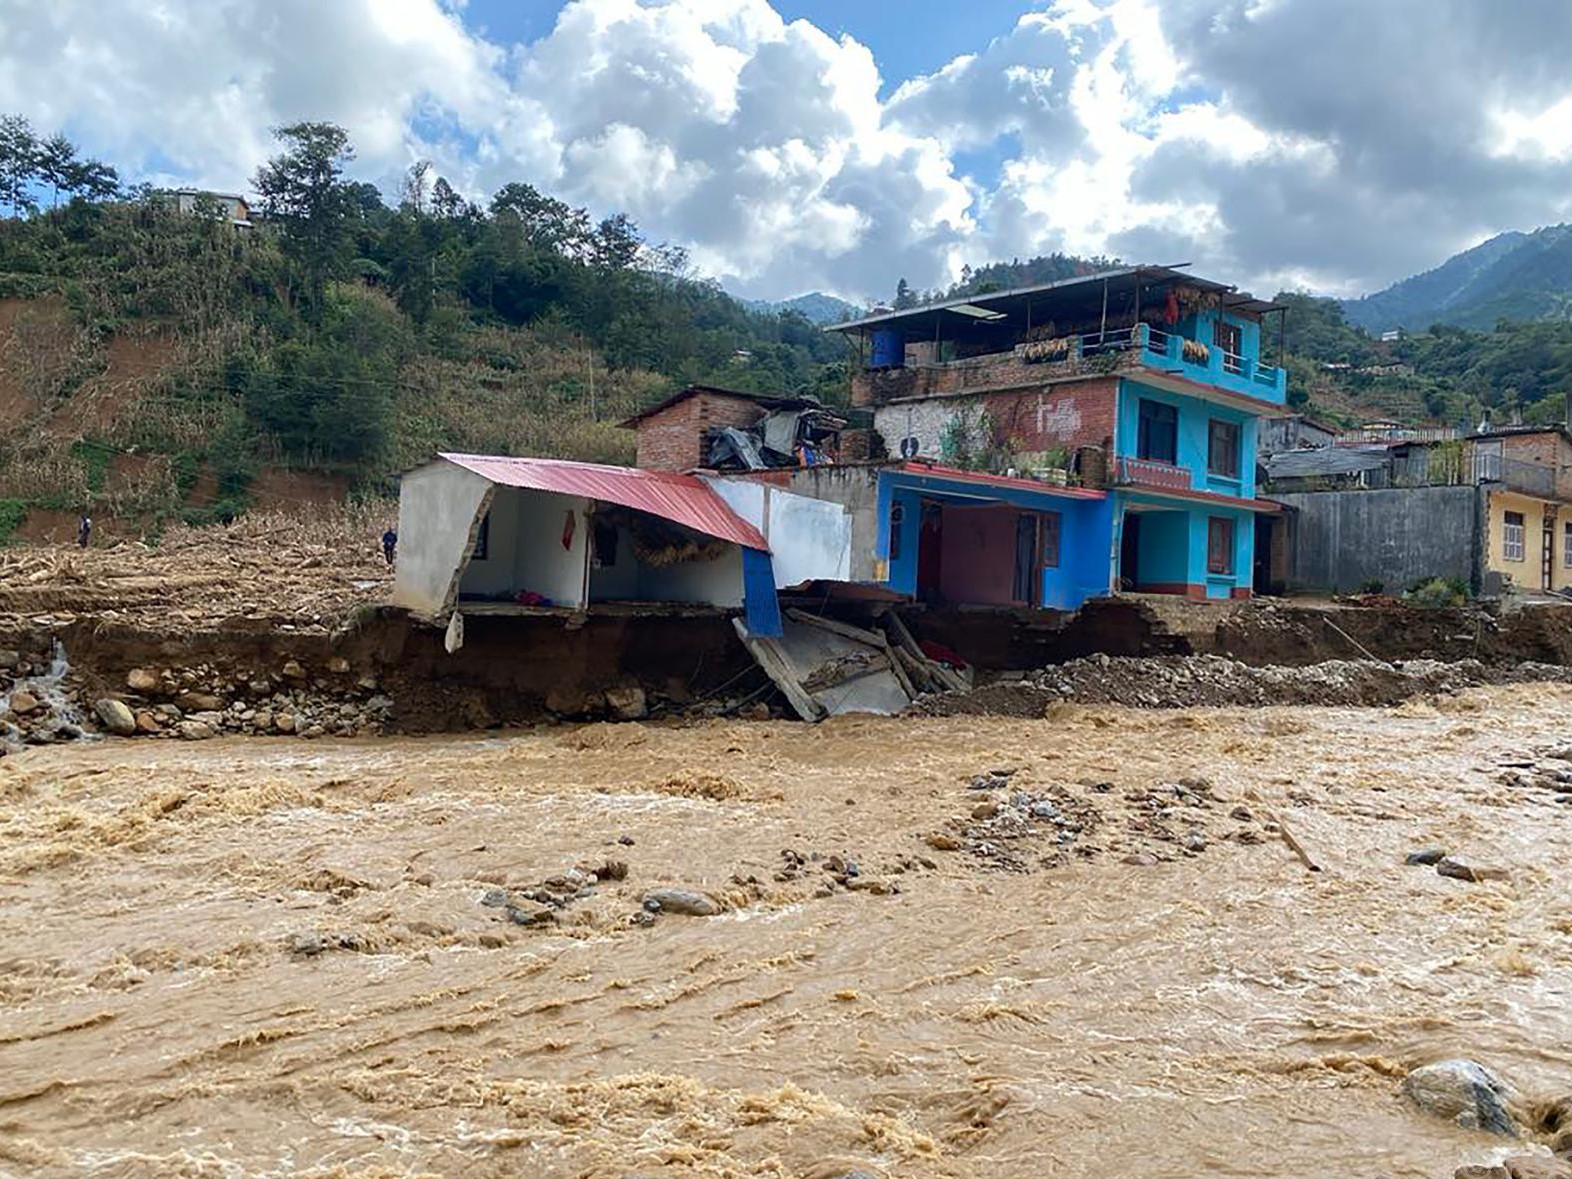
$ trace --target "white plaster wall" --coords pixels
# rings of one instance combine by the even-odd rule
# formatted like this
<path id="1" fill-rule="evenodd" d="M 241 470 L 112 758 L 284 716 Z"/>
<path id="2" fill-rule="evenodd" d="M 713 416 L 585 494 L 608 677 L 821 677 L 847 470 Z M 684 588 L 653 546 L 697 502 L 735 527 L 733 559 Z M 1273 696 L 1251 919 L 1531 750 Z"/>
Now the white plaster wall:
<path id="1" fill-rule="evenodd" d="M 954 417 L 963 410 L 972 413 L 974 422 L 983 405 L 981 397 L 956 397 L 952 398 L 931 398 L 910 403 L 881 406 L 875 410 L 874 424 L 876 432 L 882 437 L 888 454 L 895 458 L 905 457 L 900 452 L 901 441 L 908 436 L 917 437 L 919 445 L 918 457 L 937 461 L 943 458 L 942 441 L 946 428 Z M 987 440 L 979 438 L 973 440 L 980 443 Z"/>
<path id="2" fill-rule="evenodd" d="M 401 482 L 395 582 L 392 603 L 430 617 L 443 612 L 470 545 L 483 503 L 492 486 L 488 480 L 442 459 L 405 474 Z"/>
<path id="3" fill-rule="evenodd" d="M 776 588 L 795 586 L 811 580 L 849 581 L 852 564 L 852 524 L 849 512 L 842 504 L 793 493 L 761 482 L 715 478 L 706 480 L 737 514 L 761 530 L 770 548 Z"/>
<path id="4" fill-rule="evenodd" d="M 592 561 L 590 575 L 590 596 L 592 601 L 631 601 L 639 599 L 639 565 L 635 556 L 626 529 L 618 529 L 615 562 L 609 567 L 595 568 Z"/>
<path id="5" fill-rule="evenodd" d="M 725 552 L 714 560 L 694 560 L 660 568 L 639 565 L 639 596 L 641 600 L 654 601 L 705 603 L 725 607 L 737 607 L 743 604 L 742 559 L 740 546 L 727 545 Z"/>
<path id="6" fill-rule="evenodd" d="M 587 500 L 581 497 L 503 487 L 498 489 L 491 506 L 487 558 L 472 560 L 460 584 L 463 594 L 485 595 L 512 594 L 528 590 L 545 596 L 556 606 L 578 607 L 584 605 L 584 577 L 588 552 Z M 571 544 L 565 549 L 561 541 L 567 515 L 573 515 L 574 527 Z"/>

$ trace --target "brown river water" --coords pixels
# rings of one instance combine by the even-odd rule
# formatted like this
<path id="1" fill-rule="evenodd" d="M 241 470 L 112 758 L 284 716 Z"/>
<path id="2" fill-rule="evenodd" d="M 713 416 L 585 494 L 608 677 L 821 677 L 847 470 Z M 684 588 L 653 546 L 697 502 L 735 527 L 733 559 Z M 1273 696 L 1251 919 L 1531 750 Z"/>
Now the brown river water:
<path id="1" fill-rule="evenodd" d="M 1559 794 L 1501 784 L 1498 763 L 1572 735 L 1572 687 L 1530 684 L 1394 708 L 1140 711 L 1064 708 L 1043 720 L 839 718 L 816 728 L 781 722 L 563 727 L 484 738 L 121 742 L 32 750 L 0 760 L 0 1176 L 144 1176 L 780 1177 L 787 1179 L 1091 1176 L 1438 1176 L 1500 1156 L 1500 1143 L 1416 1112 L 1398 1094 L 1406 1069 L 1448 1055 L 1479 1058 L 1535 1096 L 1572 1092 L 1572 809 Z M 612 859 L 626 862 L 542 928 L 517 925 L 481 898 Z M 719 916 L 636 920 L 644 890 L 662 884 L 708 890 L 727 906 Z M 1467 883 L 1403 864 L 1404 853 L 1431 843 L 1512 871 L 1506 882 Z M 1005 823 L 987 809 L 1018 791 L 1068 819 Z M 973 776 L 996 767 L 1015 770 L 1007 788 L 970 789 Z M 1275 819 L 1324 870 L 1312 874 L 1277 834 Z"/>

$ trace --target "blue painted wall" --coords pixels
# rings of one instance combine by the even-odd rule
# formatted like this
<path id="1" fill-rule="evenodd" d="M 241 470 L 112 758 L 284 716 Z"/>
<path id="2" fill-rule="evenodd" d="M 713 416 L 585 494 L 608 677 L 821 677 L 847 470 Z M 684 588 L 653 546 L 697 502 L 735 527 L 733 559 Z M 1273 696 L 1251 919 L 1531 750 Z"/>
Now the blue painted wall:
<path id="1" fill-rule="evenodd" d="M 1160 511 L 1142 511 L 1138 549 L 1138 572 L 1142 585 L 1204 586 L 1208 598 L 1229 598 L 1233 589 L 1252 587 L 1254 551 L 1254 512 L 1209 504 L 1178 506 L 1175 500 L 1146 496 L 1133 492 L 1121 492 L 1116 510 L 1121 531 L 1128 516 L 1126 510 L 1131 501 L 1162 507 Z M 1235 522 L 1233 571 L 1228 574 L 1209 574 L 1207 568 L 1209 520 L 1213 517 L 1229 518 Z"/>
<path id="2" fill-rule="evenodd" d="M 911 597 L 917 593 L 919 535 L 923 497 L 941 497 L 946 490 L 986 495 L 997 502 L 1036 511 L 1059 512 L 1061 522 L 1059 567 L 1044 570 L 1043 602 L 1046 607 L 1065 610 L 1078 608 L 1087 598 L 1108 594 L 1111 586 L 1114 497 L 1088 499 L 1018 488 L 965 486 L 914 473 L 882 472 L 879 477 L 877 557 L 888 565 L 885 583 L 890 590 Z M 890 512 L 897 503 L 903 508 L 898 558 L 890 559 Z M 973 506 L 983 506 L 982 501 L 967 501 Z"/>
<path id="3" fill-rule="evenodd" d="M 1257 441 L 1257 421 L 1253 415 L 1197 398 L 1160 390 L 1129 378 L 1121 379 L 1117 412 L 1116 448 L 1119 456 L 1137 458 L 1139 403 L 1143 398 L 1177 408 L 1177 464 L 1193 472 L 1193 488 L 1251 499 L 1255 494 L 1255 457 Z M 1235 423 L 1241 427 L 1239 478 L 1234 480 L 1208 473 L 1209 423 L 1213 418 Z"/>

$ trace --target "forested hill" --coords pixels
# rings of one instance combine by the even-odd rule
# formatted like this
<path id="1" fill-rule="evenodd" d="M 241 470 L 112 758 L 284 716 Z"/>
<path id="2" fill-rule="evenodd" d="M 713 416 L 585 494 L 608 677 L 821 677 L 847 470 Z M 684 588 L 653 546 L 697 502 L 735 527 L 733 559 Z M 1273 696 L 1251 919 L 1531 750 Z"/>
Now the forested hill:
<path id="1" fill-rule="evenodd" d="M 279 152 L 251 181 L 255 227 L 239 229 L 216 202 L 182 214 L 169 194 L 118 188 L 112 168 L 93 162 L 86 187 L 50 168 L 47 146 L 74 153 L 63 139 L 41 142 L 20 119 L 0 122 L 0 406 L 9 426 L 0 438 L 0 534 L 25 511 L 73 511 L 93 502 L 103 515 L 225 514 L 245 508 L 262 473 L 284 468 L 314 472 L 345 488 L 388 489 L 396 472 L 440 447 L 627 460 L 633 437 L 614 423 L 687 381 L 708 381 L 745 389 L 806 391 L 834 400 L 845 388 L 844 345 L 797 312 L 752 312 L 711 282 L 692 276 L 682 250 L 647 241 L 626 216 L 596 219 L 521 182 L 505 185 L 482 208 L 421 165 L 411 170 L 396 208 L 343 172 L 354 151 L 341 128 L 311 122 L 279 130 Z"/>
<path id="2" fill-rule="evenodd" d="M 1555 225 L 1529 233 L 1507 232 L 1454 256 L 1432 270 L 1401 281 L 1382 291 L 1344 304 L 1349 320 L 1377 334 L 1394 329 L 1423 330 L 1436 323 L 1488 331 L 1502 321 L 1521 323 L 1572 318 L 1572 225 Z"/>
<path id="3" fill-rule="evenodd" d="M 343 172 L 354 151 L 341 128 L 310 122 L 279 130 L 279 153 L 252 178 L 254 227 L 236 227 L 223 205 L 205 200 L 183 213 L 170 194 L 121 187 L 112 165 L 82 158 L 64 137 L 41 138 L 17 118 L 0 118 L 0 417 L 0 541 L 25 521 L 80 511 L 156 525 L 160 519 L 225 517 L 254 504 L 324 491 L 391 491 L 398 471 L 442 447 L 629 461 L 633 438 L 615 423 L 689 380 L 841 400 L 847 385 L 844 344 L 796 309 L 751 309 L 691 272 L 681 250 L 647 241 L 625 216 L 597 219 L 520 181 L 475 205 L 422 164 L 411 169 L 396 206 Z M 1383 344 L 1349 321 L 1337 301 L 1284 293 L 1292 402 L 1347 423 L 1370 417 L 1469 422 L 1482 412 L 1538 422 L 1558 418 L 1572 373 L 1572 324 L 1547 320 L 1483 333 L 1442 326 Z M 891 292 L 896 306 L 1093 273 L 1119 262 L 1054 254 L 966 269 L 950 287 L 921 293 L 901 279 Z"/>

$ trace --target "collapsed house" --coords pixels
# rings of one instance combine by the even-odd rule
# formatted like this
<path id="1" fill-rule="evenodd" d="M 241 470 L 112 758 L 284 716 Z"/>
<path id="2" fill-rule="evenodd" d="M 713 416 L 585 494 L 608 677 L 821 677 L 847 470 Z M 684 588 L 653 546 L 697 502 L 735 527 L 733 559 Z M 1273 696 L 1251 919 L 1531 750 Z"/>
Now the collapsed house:
<path id="1" fill-rule="evenodd" d="M 899 657 L 884 638 L 782 616 L 779 590 L 848 583 L 853 576 L 851 518 L 843 506 L 764 483 L 719 476 L 541 459 L 442 453 L 403 477 L 400 496 L 398 560 L 392 604 L 447 630 L 449 651 L 462 647 L 465 616 L 493 619 L 560 616 L 569 626 L 594 615 L 730 615 L 741 640 L 805 720 L 844 711 L 900 711 L 923 684 L 955 684 L 908 639 Z"/>
<path id="2" fill-rule="evenodd" d="M 761 634 L 780 633 L 775 570 L 769 546 L 758 524 L 745 519 L 705 482 L 694 475 L 553 460 L 441 453 L 435 460 L 404 475 L 400 499 L 400 548 L 393 603 L 440 622 L 457 612 L 503 614 L 535 611 L 580 612 L 604 604 L 682 604 L 745 610 L 750 629 Z M 766 506 L 760 496 L 759 522 Z"/>

